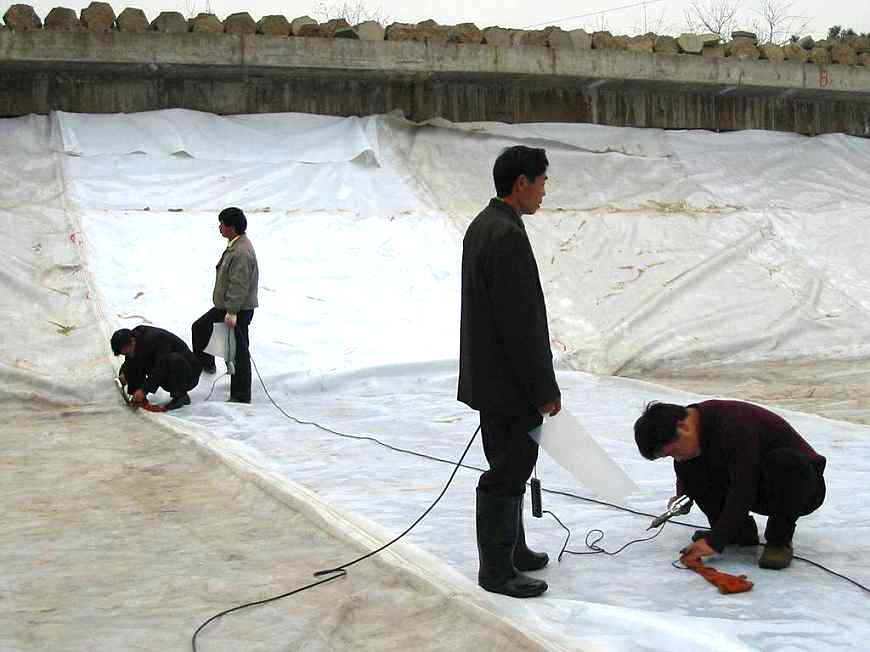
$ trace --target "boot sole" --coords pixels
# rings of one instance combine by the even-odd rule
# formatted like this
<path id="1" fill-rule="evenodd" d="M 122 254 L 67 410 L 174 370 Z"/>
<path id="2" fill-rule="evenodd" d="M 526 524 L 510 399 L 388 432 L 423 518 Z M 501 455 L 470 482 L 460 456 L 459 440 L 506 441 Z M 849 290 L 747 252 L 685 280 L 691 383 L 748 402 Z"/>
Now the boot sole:
<path id="1" fill-rule="evenodd" d="M 548 587 L 544 582 L 544 587 L 528 591 L 519 592 L 513 591 L 515 592 L 510 591 L 505 587 L 497 587 L 495 586 L 489 587 L 479 583 L 480 587 L 489 592 L 495 593 L 517 598 L 525 598 L 536 597 L 547 591 Z"/>

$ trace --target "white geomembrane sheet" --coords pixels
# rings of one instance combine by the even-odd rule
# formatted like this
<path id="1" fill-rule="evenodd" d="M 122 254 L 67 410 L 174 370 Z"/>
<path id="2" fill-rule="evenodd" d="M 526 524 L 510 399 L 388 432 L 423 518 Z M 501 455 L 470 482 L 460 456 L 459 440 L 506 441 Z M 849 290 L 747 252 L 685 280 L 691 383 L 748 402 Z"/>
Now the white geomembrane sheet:
<path id="1" fill-rule="evenodd" d="M 546 146 L 551 166 L 542 211 L 525 219 L 542 275 L 563 403 L 638 488 L 624 505 L 658 514 L 673 491 L 671 465 L 639 458 L 631 428 L 647 400 L 688 402 L 705 397 L 642 381 L 670 376 L 721 388 L 753 386 L 762 398 L 800 387 L 809 410 L 816 390 L 829 406 L 868 394 L 870 346 L 870 139 L 757 132 L 723 134 L 606 128 L 589 125 L 410 124 L 395 115 L 343 119 L 295 114 L 221 117 L 186 110 L 123 116 L 57 114 L 0 121 L 0 214 L 4 223 L 0 300 L 0 405 L 20 401 L 59 406 L 94 395 L 116 403 L 107 337 L 114 329 L 146 323 L 168 328 L 190 342 L 190 323 L 209 308 L 215 265 L 225 244 L 216 227 L 219 210 L 232 204 L 245 209 L 260 268 L 259 306 L 250 328 L 252 357 L 270 395 L 289 414 L 349 434 L 375 437 L 390 445 L 456 461 L 477 426 L 476 414 L 455 400 L 462 233 L 492 194 L 491 165 L 502 147 L 519 143 Z M 669 523 L 656 539 L 631 546 L 617 556 L 567 555 L 556 561 L 566 535 L 553 518 L 533 519 L 525 504 L 528 541 L 552 557 L 541 576 L 551 587 L 542 598 L 522 601 L 487 594 L 489 609 L 560 650 L 862 650 L 869 634 L 866 593 L 799 560 L 784 572 L 761 571 L 752 550 L 730 550 L 710 562 L 722 571 L 748 575 L 756 587 L 748 593 L 724 597 L 697 575 L 671 567 L 692 529 Z M 203 377 L 188 408 L 155 418 L 207 428 L 211 446 L 313 491 L 382 536 L 401 532 L 432 502 L 451 472 L 451 466 L 328 433 L 287 419 L 272 406 L 255 373 L 252 405 L 227 404 L 228 378 Z M 826 504 L 798 524 L 795 552 L 870 585 L 870 508 L 863 502 L 870 465 L 870 426 L 778 408 L 828 460 Z M 474 538 L 474 470 L 461 469 L 440 504 L 405 539 L 450 566 L 474 590 L 477 556 Z M 569 549 L 582 552 L 587 531 L 600 527 L 608 550 L 645 535 L 649 519 L 564 495 L 544 493 L 544 505 L 572 530 Z M 537 472 L 544 488 L 599 499 L 542 451 Z M 80 300 L 102 314 L 101 328 L 83 332 L 65 277 L 84 274 L 92 288 Z M 74 246 L 48 251 L 38 236 L 47 227 Z M 33 274 L 37 256 L 57 258 L 51 274 Z M 478 440 L 465 459 L 473 467 L 485 464 Z M 861 406 L 840 410 L 843 419 L 862 420 Z M 312 560 L 317 569 L 341 560 Z M 704 524 L 696 509 L 685 520 Z M 21 185 L 21 169 L 33 183 Z"/>

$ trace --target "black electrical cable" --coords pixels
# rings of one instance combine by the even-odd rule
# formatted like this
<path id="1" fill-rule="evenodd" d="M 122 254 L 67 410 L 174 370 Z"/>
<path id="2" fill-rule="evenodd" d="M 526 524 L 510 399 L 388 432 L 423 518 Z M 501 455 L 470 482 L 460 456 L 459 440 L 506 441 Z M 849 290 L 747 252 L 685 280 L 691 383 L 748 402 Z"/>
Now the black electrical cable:
<path id="1" fill-rule="evenodd" d="M 333 568 L 316 571 L 313 577 L 331 576 L 276 596 L 251 602 L 227 609 L 211 617 L 200 625 L 192 636 L 191 643 L 193 652 L 197 652 L 196 639 L 199 633 L 210 623 L 224 615 L 249 607 L 261 605 L 279 600 L 347 575 L 347 568 L 375 555 L 392 545 L 409 533 L 415 526 L 427 516 L 443 497 L 452 482 L 480 429 L 478 425 L 440 493 L 429 507 L 409 526 L 400 534 L 380 547 L 357 558 Z M 301 424 L 312 425 L 335 434 L 355 439 L 366 439 L 385 445 L 370 437 L 356 437 L 336 432 L 313 423 L 304 422 L 288 414 L 276 404 L 268 392 L 259 371 L 254 362 L 254 367 L 266 394 L 274 406 L 286 416 Z M 396 448 L 387 446 L 401 452 L 406 452 Z"/>
<path id="2" fill-rule="evenodd" d="M 269 402 L 283 415 L 301 425 L 309 425 L 340 437 L 363 441 L 369 441 L 394 451 L 450 465 L 454 468 L 446 484 L 436 499 L 405 531 L 383 546 L 356 559 L 331 569 L 326 569 L 315 572 L 314 576 L 334 575 L 313 583 L 276 596 L 230 608 L 213 616 L 200 625 L 194 633 L 191 640 L 193 652 L 197 652 L 196 638 L 200 631 L 210 623 L 224 615 L 249 607 L 265 604 L 285 598 L 346 575 L 347 568 L 382 551 L 406 535 L 437 505 L 449 487 L 459 468 L 485 472 L 480 468 L 462 463 L 479 430 L 478 426 L 468 443 L 458 462 L 448 460 L 387 444 L 373 437 L 350 435 L 323 426 L 315 422 L 301 420 L 285 411 L 271 396 L 253 358 L 250 359 Z M 571 532 L 553 512 L 544 509 L 543 513 L 550 514 L 568 534 L 558 557 L 559 562 L 563 555 L 605 554 L 611 556 L 618 554 L 632 544 L 652 540 L 663 531 L 665 523 L 651 536 L 630 541 L 615 551 L 608 551 L 598 545 L 604 538 L 604 532 L 597 528 L 589 531 L 586 536 L 587 551 L 573 551 L 566 549 Z M 608 502 L 583 496 L 569 492 L 541 488 L 542 492 L 569 497 L 644 517 L 655 518 L 655 515 Z M 864 591 L 870 593 L 870 588 L 848 577 L 807 558 L 795 555 L 794 559 L 800 560 L 847 581 Z M 705 527 L 671 519 L 666 522 L 698 529 Z M 210 397 L 218 380 L 228 374 L 222 374 L 214 383 L 206 401 Z M 590 537 L 594 534 L 600 535 L 590 543 Z"/>

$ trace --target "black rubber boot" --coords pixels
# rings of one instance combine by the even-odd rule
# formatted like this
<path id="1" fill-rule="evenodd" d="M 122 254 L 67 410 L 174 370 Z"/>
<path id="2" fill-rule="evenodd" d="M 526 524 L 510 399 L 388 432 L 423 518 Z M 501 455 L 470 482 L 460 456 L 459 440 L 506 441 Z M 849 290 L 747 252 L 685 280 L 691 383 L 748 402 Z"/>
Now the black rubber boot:
<path id="1" fill-rule="evenodd" d="M 184 394 L 173 398 L 164 406 L 166 411 L 171 411 L 182 407 L 191 404 L 191 400 L 188 394 L 184 392 Z"/>
<path id="2" fill-rule="evenodd" d="M 789 566 L 793 557 L 793 549 L 791 543 L 777 544 L 766 543 L 758 564 L 760 568 L 776 570 L 781 570 Z"/>
<path id="3" fill-rule="evenodd" d="M 523 498 L 521 497 L 518 503 L 518 530 L 516 546 L 514 550 L 513 561 L 515 568 L 520 571 L 534 571 L 542 569 L 548 564 L 549 558 L 546 553 L 541 553 L 530 550 L 527 546 L 525 538 L 523 519 Z"/>
<path id="4" fill-rule="evenodd" d="M 518 534 L 518 507 L 521 497 L 505 497 L 489 495 L 478 489 L 476 516 L 478 551 L 480 563 L 478 577 L 478 582 L 481 587 L 488 591 L 519 598 L 536 597 L 548 589 L 546 582 L 529 577 L 519 572 L 514 565 L 513 556 Z"/>

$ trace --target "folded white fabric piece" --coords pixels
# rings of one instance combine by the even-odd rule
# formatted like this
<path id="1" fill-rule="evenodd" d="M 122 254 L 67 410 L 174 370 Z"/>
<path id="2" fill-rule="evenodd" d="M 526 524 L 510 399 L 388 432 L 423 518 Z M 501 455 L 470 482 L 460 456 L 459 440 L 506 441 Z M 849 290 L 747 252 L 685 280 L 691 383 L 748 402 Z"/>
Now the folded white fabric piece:
<path id="1" fill-rule="evenodd" d="M 207 345 L 204 349 L 205 352 L 224 359 L 227 367 L 227 373 L 234 376 L 234 363 L 236 352 L 236 346 L 234 333 L 227 327 L 225 323 L 215 323 L 213 326 L 213 333 Z"/>
<path id="2" fill-rule="evenodd" d="M 594 440 L 577 419 L 563 408 L 556 416 L 547 418 L 541 426 L 528 433 L 558 464 L 568 471 L 585 487 L 605 499 L 621 502 L 630 494 L 638 490 L 637 486 L 601 447 Z"/>

